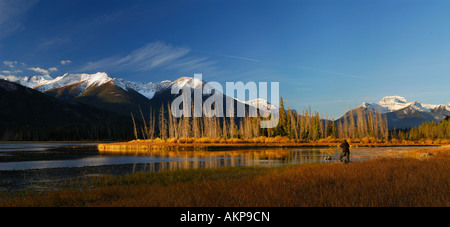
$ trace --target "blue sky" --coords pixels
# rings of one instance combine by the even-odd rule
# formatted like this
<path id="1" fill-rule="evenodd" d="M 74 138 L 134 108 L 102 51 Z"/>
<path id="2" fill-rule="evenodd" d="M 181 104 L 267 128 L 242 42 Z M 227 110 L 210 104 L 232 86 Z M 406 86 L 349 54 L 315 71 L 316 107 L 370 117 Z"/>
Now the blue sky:
<path id="1" fill-rule="evenodd" d="M 82 0 L 0 0 L 0 64 L 0 75 L 26 76 L 47 74 L 56 77 L 68 73 L 86 73 L 107 72 L 113 77 L 145 82 L 158 82 L 201 73 L 205 81 L 231 82 L 244 81 L 280 82 L 280 95 L 286 98 L 290 107 L 300 111 L 307 108 L 318 111 L 324 116 L 339 118 L 345 111 L 364 102 L 378 102 L 383 96 L 395 95 L 404 96 L 407 100 L 435 104 L 447 104 L 450 100 L 450 1 L 440 0 L 357 0 L 285 1 L 215 0 L 164 1 Z"/>

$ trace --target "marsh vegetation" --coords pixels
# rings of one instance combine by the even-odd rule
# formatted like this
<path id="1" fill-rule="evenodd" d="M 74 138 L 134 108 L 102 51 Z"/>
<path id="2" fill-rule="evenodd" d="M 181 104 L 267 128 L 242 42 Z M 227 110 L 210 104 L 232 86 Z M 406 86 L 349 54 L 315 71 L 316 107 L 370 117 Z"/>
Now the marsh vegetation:
<path id="1" fill-rule="evenodd" d="M 120 177 L 106 176 L 94 178 L 89 181 L 73 181 L 67 188 L 48 192 L 29 191 L 20 193 L 0 193 L 0 206 L 36 206 L 115 207 L 120 206 L 130 207 L 141 206 L 164 207 L 328 207 L 406 207 L 449 206 L 450 183 L 450 148 L 444 148 L 417 150 L 409 154 L 409 158 L 383 158 L 360 162 L 353 162 L 347 165 L 337 163 L 325 164 L 290 165 L 289 166 L 265 168 L 259 167 L 225 167 L 210 169 L 163 171 L 157 172 L 142 172 Z M 417 154 L 431 153 L 427 158 Z"/>

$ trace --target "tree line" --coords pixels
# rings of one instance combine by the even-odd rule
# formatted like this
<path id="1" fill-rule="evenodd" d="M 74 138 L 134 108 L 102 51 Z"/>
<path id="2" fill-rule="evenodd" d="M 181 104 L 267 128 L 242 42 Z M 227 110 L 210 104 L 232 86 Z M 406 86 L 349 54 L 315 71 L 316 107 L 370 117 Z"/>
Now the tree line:
<path id="1" fill-rule="evenodd" d="M 310 110 L 304 110 L 300 114 L 286 106 L 282 97 L 281 97 L 278 117 L 279 123 L 275 128 L 265 129 L 260 127 L 261 121 L 267 119 L 259 115 L 256 117 L 249 117 L 249 113 L 244 117 L 233 117 L 229 118 L 217 117 L 186 117 L 176 118 L 172 115 L 170 106 L 169 104 L 161 106 L 158 111 L 151 109 L 149 117 L 145 117 L 141 110 L 141 124 L 139 127 L 138 117 L 131 114 L 134 126 L 134 137 L 137 139 L 153 139 L 157 138 L 164 139 L 173 138 L 177 139 L 184 138 L 218 138 L 227 139 L 234 138 L 249 139 L 263 136 L 268 137 L 274 137 L 279 136 L 297 140 L 313 141 L 321 139 L 334 138 L 338 139 L 343 138 L 360 139 L 369 137 L 382 140 L 387 140 L 389 135 L 387 120 L 379 113 L 368 113 L 361 111 L 351 111 L 339 120 L 325 120 L 316 110 L 313 114 Z"/>
<path id="2" fill-rule="evenodd" d="M 406 130 L 395 130 L 391 132 L 391 137 L 396 139 L 407 140 L 433 139 L 445 139 L 450 140 L 450 118 L 448 115 L 445 119 L 440 122 L 427 122 L 415 128 L 410 129 Z"/>

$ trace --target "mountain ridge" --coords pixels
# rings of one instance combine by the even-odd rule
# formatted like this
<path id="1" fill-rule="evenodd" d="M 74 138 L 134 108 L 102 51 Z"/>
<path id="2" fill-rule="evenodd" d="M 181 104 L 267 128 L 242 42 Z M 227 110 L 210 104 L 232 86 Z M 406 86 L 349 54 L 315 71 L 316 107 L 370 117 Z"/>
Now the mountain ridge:
<path id="1" fill-rule="evenodd" d="M 389 129 L 402 129 L 413 128 L 430 121 L 440 122 L 448 116 L 450 116 L 450 103 L 446 104 L 426 104 L 416 101 L 408 102 L 405 97 L 397 96 L 386 96 L 376 103 L 368 103 L 364 102 L 359 106 L 346 113 L 341 119 L 348 116 L 351 111 L 355 112 L 361 110 L 366 112 L 364 113 L 372 113 L 376 111 L 383 115 L 387 119 L 388 123 Z"/>
<path id="2" fill-rule="evenodd" d="M 419 111 L 423 111 L 430 112 L 435 109 L 442 107 L 443 107 L 447 110 L 450 111 L 450 103 L 446 104 L 425 104 L 417 101 L 409 102 L 403 97 L 399 96 L 387 96 L 383 98 L 377 103 L 369 103 L 363 102 L 360 106 L 360 107 L 371 108 L 376 110 L 382 113 L 392 112 L 400 110 L 406 108 L 410 107 L 414 108 Z"/>
<path id="3" fill-rule="evenodd" d="M 147 83 L 130 81 L 125 79 L 110 77 L 110 75 L 104 72 L 99 72 L 94 74 L 88 74 L 84 73 L 80 74 L 71 74 L 67 73 L 62 76 L 54 78 L 41 76 L 27 77 L 16 77 L 10 78 L 6 77 L 0 78 L 9 81 L 14 82 L 64 100 L 76 99 L 78 97 L 82 97 L 85 92 L 91 89 L 101 87 L 107 84 L 119 87 L 127 92 L 133 90 L 149 100 L 153 100 L 156 94 L 164 91 L 170 88 L 174 87 L 178 90 L 186 86 L 189 86 L 193 89 L 197 89 L 201 87 L 206 93 L 210 92 L 213 88 L 202 81 L 194 77 L 181 77 L 174 81 L 166 80 L 156 83 L 151 82 Z M 258 108 L 261 107 L 267 108 L 272 110 L 278 108 L 275 106 L 270 104 L 267 100 L 259 99 L 243 101 L 233 98 L 236 100 L 250 106 Z"/>

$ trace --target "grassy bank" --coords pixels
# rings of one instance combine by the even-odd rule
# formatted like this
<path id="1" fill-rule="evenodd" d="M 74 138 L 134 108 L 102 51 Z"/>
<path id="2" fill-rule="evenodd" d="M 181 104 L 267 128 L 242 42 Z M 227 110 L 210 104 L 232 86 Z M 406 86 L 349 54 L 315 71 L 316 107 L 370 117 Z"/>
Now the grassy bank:
<path id="1" fill-rule="evenodd" d="M 426 149 L 415 151 L 406 158 L 384 158 L 362 162 L 353 162 L 347 165 L 337 163 L 289 166 L 274 168 L 227 168 L 192 170 L 165 171 L 157 173 L 140 173 L 123 177 L 99 177 L 88 181 L 72 182 L 69 188 L 50 192 L 25 192 L 12 194 L 0 193 L 0 206 L 63 206 L 114 207 L 121 206 L 132 207 L 136 206 L 177 207 L 212 207 L 216 206 L 235 207 L 246 207 L 250 206 L 261 207 L 311 207 L 331 206 L 335 207 L 358 206 L 368 207 L 375 206 L 402 207 L 450 206 L 449 196 L 450 192 L 450 147 L 434 149 Z"/>
<path id="2" fill-rule="evenodd" d="M 291 139 L 284 137 L 276 136 L 278 137 L 261 137 L 250 139 L 246 139 L 232 138 L 227 140 L 219 138 L 214 139 L 208 138 L 193 138 L 169 139 L 163 140 L 158 138 L 151 140 L 137 140 L 119 143 L 99 144 L 98 147 L 99 151 L 104 152 L 126 152 L 130 151 L 135 152 L 142 152 L 160 150 L 167 150 L 192 151 L 197 150 L 204 151 L 221 150 L 241 148 L 259 148 L 261 147 L 268 148 L 287 147 L 285 148 L 302 147 L 337 147 L 343 140 L 332 138 L 322 139 L 315 141 L 310 141 Z M 387 141 L 386 141 L 369 137 L 361 139 L 347 139 L 352 147 L 371 147 L 394 146 L 418 146 L 445 145 L 450 144 L 450 140 L 430 140 L 419 140 L 415 141 L 394 139 Z"/>

